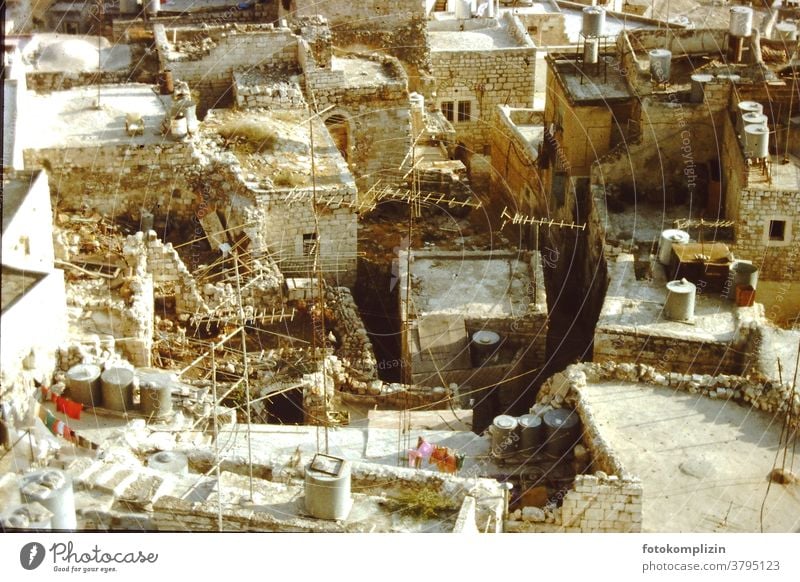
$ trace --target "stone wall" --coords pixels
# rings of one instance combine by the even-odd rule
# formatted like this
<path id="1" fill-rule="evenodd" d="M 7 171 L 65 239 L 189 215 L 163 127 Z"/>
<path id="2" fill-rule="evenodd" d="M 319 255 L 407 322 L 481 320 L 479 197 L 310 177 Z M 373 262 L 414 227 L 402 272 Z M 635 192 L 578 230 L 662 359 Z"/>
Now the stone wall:
<path id="1" fill-rule="evenodd" d="M 518 16 L 527 30 L 534 42 L 539 46 L 550 46 L 567 45 L 571 44 L 568 36 L 566 33 L 564 14 L 559 12 L 534 13 L 529 13 L 519 14 Z"/>
<path id="2" fill-rule="evenodd" d="M 394 181 L 410 145 L 410 119 L 408 95 L 408 79 L 400 63 L 395 58 L 374 56 L 370 60 L 380 63 L 389 80 L 376 80 L 372 83 L 364 84 L 362 79 L 347 77 L 344 70 L 318 67 L 308 52 L 305 59 L 305 70 L 306 90 L 319 111 L 334 106 L 325 116 L 325 120 L 337 114 L 344 118 L 348 137 L 348 146 L 345 158 L 357 180 L 360 190 L 364 190 L 379 180 Z"/>
<path id="3" fill-rule="evenodd" d="M 30 71 L 26 75 L 28 89 L 40 93 L 45 93 L 70 89 L 81 86 L 107 84 L 123 84 L 131 81 L 131 71 L 108 71 L 92 72 L 82 71 L 60 72 Z"/>
<path id="4" fill-rule="evenodd" d="M 253 107 L 272 109 L 307 109 L 307 104 L 303 96 L 302 90 L 298 84 L 290 81 L 276 80 L 272 82 L 250 82 L 244 79 L 242 72 L 233 72 L 234 83 L 233 87 L 235 103 L 238 108 L 255 108 Z"/>
<path id="5" fill-rule="evenodd" d="M 496 109 L 500 104 L 515 107 L 531 107 L 533 102 L 536 48 L 531 44 L 517 47 L 477 51 L 467 51 L 459 50 L 431 52 L 432 73 L 435 79 L 437 107 L 444 101 L 470 101 L 471 119 L 461 122 L 456 118 L 453 122 L 458 141 L 463 143 L 469 151 L 483 153 L 490 145 L 492 128 L 495 122 Z M 454 104 L 454 112 L 457 117 L 458 108 Z"/>
<path id="6" fill-rule="evenodd" d="M 179 40 L 176 46 L 171 40 L 170 31 L 165 30 L 162 25 L 155 25 L 153 30 L 161 67 L 172 71 L 175 80 L 185 81 L 200 93 L 199 109 L 203 111 L 210 108 L 221 107 L 233 101 L 233 71 L 242 67 L 264 67 L 272 69 L 297 69 L 299 65 L 298 56 L 298 38 L 288 29 L 274 29 L 270 26 L 255 27 L 242 33 L 231 27 L 193 30 L 181 27 L 178 34 L 186 40 Z M 191 53 L 176 51 L 182 42 L 190 42 L 197 46 L 197 50 Z"/>

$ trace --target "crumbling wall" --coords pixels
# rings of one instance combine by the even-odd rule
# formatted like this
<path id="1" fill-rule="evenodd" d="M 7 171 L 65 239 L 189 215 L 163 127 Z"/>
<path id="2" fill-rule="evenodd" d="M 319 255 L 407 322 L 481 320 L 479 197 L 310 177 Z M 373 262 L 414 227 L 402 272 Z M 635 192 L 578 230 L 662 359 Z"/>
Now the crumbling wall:
<path id="1" fill-rule="evenodd" d="M 306 87 L 311 99 L 320 111 L 329 106 L 336 106 L 330 115 L 337 114 L 345 116 L 350 142 L 345 157 L 357 180 L 360 189 L 367 188 L 379 179 L 394 181 L 410 146 L 410 120 L 408 96 L 408 79 L 401 65 L 392 57 L 374 56 L 369 59 L 381 64 L 388 78 L 365 85 L 362 79 L 348 79 L 343 70 L 320 68 L 310 58 L 306 59 L 305 71 Z"/>
<path id="2" fill-rule="evenodd" d="M 565 46 L 571 44 L 569 37 L 566 33 L 564 14 L 559 12 L 546 12 L 544 13 L 522 13 L 517 15 L 524 25 L 537 46 Z"/>
<path id="3" fill-rule="evenodd" d="M 251 108 L 258 107 L 270 109 L 307 109 L 307 104 L 303 96 L 302 90 L 298 84 L 290 79 L 284 80 L 277 79 L 271 80 L 256 81 L 247 80 L 247 72 L 233 72 L 234 83 L 233 88 L 236 106 L 240 108 Z"/>
<path id="4" fill-rule="evenodd" d="M 122 84 L 130 82 L 130 71 L 96 71 L 92 72 L 82 71 L 56 72 L 40 71 L 29 71 L 26 75 L 28 89 L 38 93 L 49 93 L 55 91 L 66 90 L 81 86 L 107 84 Z"/>
<path id="5" fill-rule="evenodd" d="M 335 319 L 334 323 L 341 345 L 339 350 L 343 364 L 347 367 L 347 372 L 351 379 L 363 382 L 370 382 L 377 379 L 377 363 L 372 345 L 356 304 L 349 289 L 344 286 L 326 290 L 326 307 L 333 309 Z"/>
<path id="6" fill-rule="evenodd" d="M 162 25 L 155 25 L 153 29 L 161 67 L 172 71 L 175 79 L 184 81 L 200 92 L 199 110 L 203 111 L 211 108 L 223 106 L 232 100 L 233 70 L 242 67 L 258 67 L 296 69 L 299 65 L 297 45 L 299 39 L 288 29 L 274 29 L 266 26 L 240 33 L 233 27 L 226 27 L 224 31 L 198 29 L 196 35 L 201 50 L 191 54 L 183 54 L 176 51 Z M 190 32 L 183 29 L 180 34 L 186 35 Z"/>

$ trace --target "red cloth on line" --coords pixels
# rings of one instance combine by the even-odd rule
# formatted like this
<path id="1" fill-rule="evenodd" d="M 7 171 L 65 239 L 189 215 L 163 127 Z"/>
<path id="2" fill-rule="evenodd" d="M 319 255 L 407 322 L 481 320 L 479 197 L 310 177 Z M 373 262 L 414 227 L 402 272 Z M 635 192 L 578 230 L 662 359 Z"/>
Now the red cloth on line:
<path id="1" fill-rule="evenodd" d="M 67 441 L 72 441 L 74 437 L 74 434 L 71 429 L 67 426 L 64 427 L 63 436 Z"/>
<path id="2" fill-rule="evenodd" d="M 64 399 L 64 411 L 68 417 L 78 420 L 80 420 L 81 413 L 83 406 L 81 403 L 75 402 L 68 399 Z"/>
<path id="3" fill-rule="evenodd" d="M 67 400 L 66 399 L 59 396 L 57 396 L 56 399 L 56 408 L 57 412 L 65 412 L 65 406 L 67 402 Z"/>

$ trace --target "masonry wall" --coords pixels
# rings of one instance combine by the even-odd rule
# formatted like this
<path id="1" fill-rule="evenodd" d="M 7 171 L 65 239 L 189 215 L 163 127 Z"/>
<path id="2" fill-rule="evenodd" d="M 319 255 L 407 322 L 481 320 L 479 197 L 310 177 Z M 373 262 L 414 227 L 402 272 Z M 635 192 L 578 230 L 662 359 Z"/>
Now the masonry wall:
<path id="1" fill-rule="evenodd" d="M 432 71 L 436 85 L 436 104 L 440 109 L 442 101 L 470 101 L 472 118 L 467 121 L 459 122 L 457 118 L 458 107 L 454 105 L 455 118 L 453 123 L 458 141 L 463 143 L 470 152 L 482 153 L 489 148 L 497 105 L 507 105 L 513 107 L 531 107 L 533 102 L 536 48 L 532 45 L 512 48 L 481 51 L 431 51 Z"/>
<path id="2" fill-rule="evenodd" d="M 201 54 L 183 55 L 175 52 L 167 31 L 157 24 L 153 29 L 161 67 L 172 71 L 175 79 L 185 81 L 200 93 L 199 109 L 203 111 L 215 107 L 222 107 L 233 102 L 232 73 L 239 68 L 263 67 L 296 69 L 298 65 L 297 38 L 289 29 L 265 29 L 256 31 L 240 32 L 231 29 L 213 30 L 213 34 L 198 28 L 195 35 L 198 40 L 209 37 L 214 39 L 213 45 Z M 185 38 L 193 32 L 183 28 L 179 34 Z"/>
<path id="3" fill-rule="evenodd" d="M 342 115 L 346 121 L 348 137 L 348 150 L 345 157 L 356 179 L 361 192 L 379 180 L 394 182 L 410 146 L 410 119 L 408 95 L 408 79 L 402 67 L 396 59 L 386 58 L 375 58 L 387 71 L 390 81 L 377 81 L 373 84 L 365 85 L 361 79 L 350 80 L 345 76 L 344 71 L 317 67 L 311 58 L 307 58 L 305 68 L 306 87 L 311 99 L 315 101 L 320 111 L 331 105 L 335 108 L 326 113 L 326 119 L 334 115 Z"/>
<path id="4" fill-rule="evenodd" d="M 131 81 L 131 71 L 112 71 L 88 72 L 84 71 L 56 72 L 30 71 L 26 75 L 28 89 L 40 93 L 46 93 L 70 89 L 81 86 L 104 84 L 123 84 Z"/>
<path id="5" fill-rule="evenodd" d="M 168 215 L 174 218 L 190 219 L 195 211 L 197 203 L 186 178 L 195 170 L 198 162 L 190 143 L 174 142 L 166 139 L 159 144 L 140 148 L 121 145 L 107 145 L 33 150 L 29 149 L 24 152 L 26 169 L 46 168 L 48 172 L 53 205 L 63 210 L 78 210 L 87 206 L 109 217 L 124 216 L 138 216 L 142 208 L 150 209 L 160 221 Z"/>

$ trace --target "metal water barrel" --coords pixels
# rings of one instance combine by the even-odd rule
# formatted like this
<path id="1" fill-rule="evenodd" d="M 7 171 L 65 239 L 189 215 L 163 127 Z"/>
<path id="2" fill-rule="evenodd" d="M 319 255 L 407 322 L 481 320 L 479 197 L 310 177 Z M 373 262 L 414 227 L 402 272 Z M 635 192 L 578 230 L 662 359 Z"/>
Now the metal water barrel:
<path id="1" fill-rule="evenodd" d="M 653 49 L 649 51 L 650 67 L 651 76 L 653 81 L 659 83 L 664 83 L 670 80 L 672 52 L 666 49 Z"/>
<path id="2" fill-rule="evenodd" d="M 714 76 L 710 74 L 693 74 L 691 77 L 691 82 L 690 101 L 693 103 L 702 103 L 704 98 L 705 90 L 705 85 L 713 82 Z"/>
<path id="3" fill-rule="evenodd" d="M 743 116 L 748 113 L 754 113 L 763 114 L 763 107 L 760 103 L 753 101 L 741 101 L 737 106 L 738 114 L 736 121 L 736 127 L 737 133 L 741 136 L 744 130 Z"/>
<path id="4" fill-rule="evenodd" d="M 551 456 L 560 457 L 569 455 L 576 444 L 580 442 L 581 433 L 580 428 L 580 421 L 578 413 L 574 410 L 570 409 L 553 409 L 545 413 L 544 420 L 545 429 L 547 440 L 545 444 L 545 452 Z"/>
<path id="5" fill-rule="evenodd" d="M 588 6 L 582 9 L 582 32 L 583 36 L 589 38 L 603 36 L 606 14 L 605 10 L 603 8 L 595 6 Z"/>
<path id="6" fill-rule="evenodd" d="M 741 38 L 748 37 L 752 34 L 753 12 L 752 8 L 741 6 L 735 6 L 730 8 L 729 33 L 733 36 Z"/>
<path id="7" fill-rule="evenodd" d="M 455 0 L 455 15 L 457 19 L 470 19 L 472 11 L 472 4 L 471 0 Z"/>
<path id="8" fill-rule="evenodd" d="M 666 317 L 671 320 L 678 321 L 686 321 L 692 319 L 694 315 L 694 311 L 696 290 L 696 286 L 685 279 L 671 281 L 666 284 L 667 294 L 664 312 Z"/>
<path id="9" fill-rule="evenodd" d="M 30 473 L 22 477 L 20 491 L 22 499 L 25 503 L 39 503 L 53 514 L 51 522 L 53 529 L 73 530 L 77 528 L 72 480 L 68 474 L 58 469 L 45 469 Z"/>
<path id="10" fill-rule="evenodd" d="M 747 112 L 742 115 L 742 120 L 743 126 L 752 125 L 761 125 L 767 128 L 768 124 L 768 117 L 762 113 L 752 112 Z"/>
<path id="11" fill-rule="evenodd" d="M 116 367 L 107 369 L 101 376 L 104 407 L 112 410 L 125 412 L 133 409 L 133 385 L 134 375 L 133 371 L 127 368 Z"/>
<path id="12" fill-rule="evenodd" d="M 589 38 L 585 40 L 583 59 L 584 63 L 589 64 L 594 64 L 598 63 L 599 57 L 599 40 L 596 38 Z"/>
<path id="13" fill-rule="evenodd" d="M 170 69 L 166 69 L 158 74 L 158 81 L 160 93 L 163 95 L 170 95 L 174 93 L 174 77 L 172 72 Z"/>
<path id="14" fill-rule="evenodd" d="M 665 266 L 669 265 L 671 260 L 672 244 L 676 243 L 685 244 L 690 241 L 690 237 L 687 232 L 677 229 L 668 229 L 663 231 L 662 231 L 659 243 L 658 257 L 659 263 Z"/>
<path id="15" fill-rule="evenodd" d="M 147 14 L 152 15 L 156 15 L 159 13 L 160 9 L 161 0 L 146 0 L 146 10 Z"/>
<path id="16" fill-rule="evenodd" d="M 498 457 L 507 456 L 517 451 L 519 446 L 519 436 L 517 433 L 518 423 L 516 418 L 508 415 L 501 415 L 494 418 L 491 430 L 491 450 L 493 455 Z"/>
<path id="17" fill-rule="evenodd" d="M 541 446 L 544 441 L 544 427 L 541 416 L 530 414 L 526 414 L 518 418 L 520 437 L 520 450 L 530 452 L 534 452 Z"/>
<path id="18" fill-rule="evenodd" d="M 733 277 L 733 281 L 732 282 L 734 289 L 738 286 L 750 286 L 754 289 L 757 289 L 758 279 L 758 269 L 754 264 L 738 261 L 732 265 L 731 270 Z"/>
<path id="19" fill-rule="evenodd" d="M 796 23 L 785 21 L 776 23 L 773 30 L 773 38 L 777 40 L 796 41 L 798 37 L 798 27 Z"/>
<path id="20" fill-rule="evenodd" d="M 69 369 L 66 375 L 66 384 L 71 399 L 88 407 L 100 406 L 102 403 L 102 392 L 100 379 L 101 373 L 100 367 L 92 364 L 78 364 Z"/>
<path id="21" fill-rule="evenodd" d="M 769 157 L 769 129 L 763 125 L 754 124 L 750 125 L 746 125 L 744 129 L 745 141 L 745 156 L 749 158 L 763 159 Z"/>
<path id="22" fill-rule="evenodd" d="M 169 451 L 161 451 L 148 456 L 148 467 L 165 472 L 181 475 L 185 475 L 189 472 L 187 455 L 179 452 Z"/>
<path id="23" fill-rule="evenodd" d="M 170 385 L 165 385 L 154 382 L 148 382 L 140 386 L 140 411 L 145 417 L 160 418 L 166 416 L 172 412 L 172 397 Z"/>
<path id="24" fill-rule="evenodd" d="M 305 476 L 304 489 L 306 510 L 314 517 L 320 519 L 341 520 L 347 517 L 352 506 L 351 491 L 351 469 L 349 461 L 341 458 L 317 454 L 305 468 Z"/>
<path id="25" fill-rule="evenodd" d="M 2 522 L 4 527 L 8 528 L 32 530 L 48 530 L 52 529 L 52 521 L 53 513 L 38 502 L 30 502 L 32 503 L 19 504 L 11 507 L 9 511 L 4 515 Z"/>
<path id="26" fill-rule="evenodd" d="M 471 354 L 473 366 L 478 367 L 482 366 L 488 362 L 496 352 L 499 347 L 501 342 L 501 338 L 499 334 L 495 332 L 487 330 L 482 330 L 472 334 L 471 345 Z"/>

